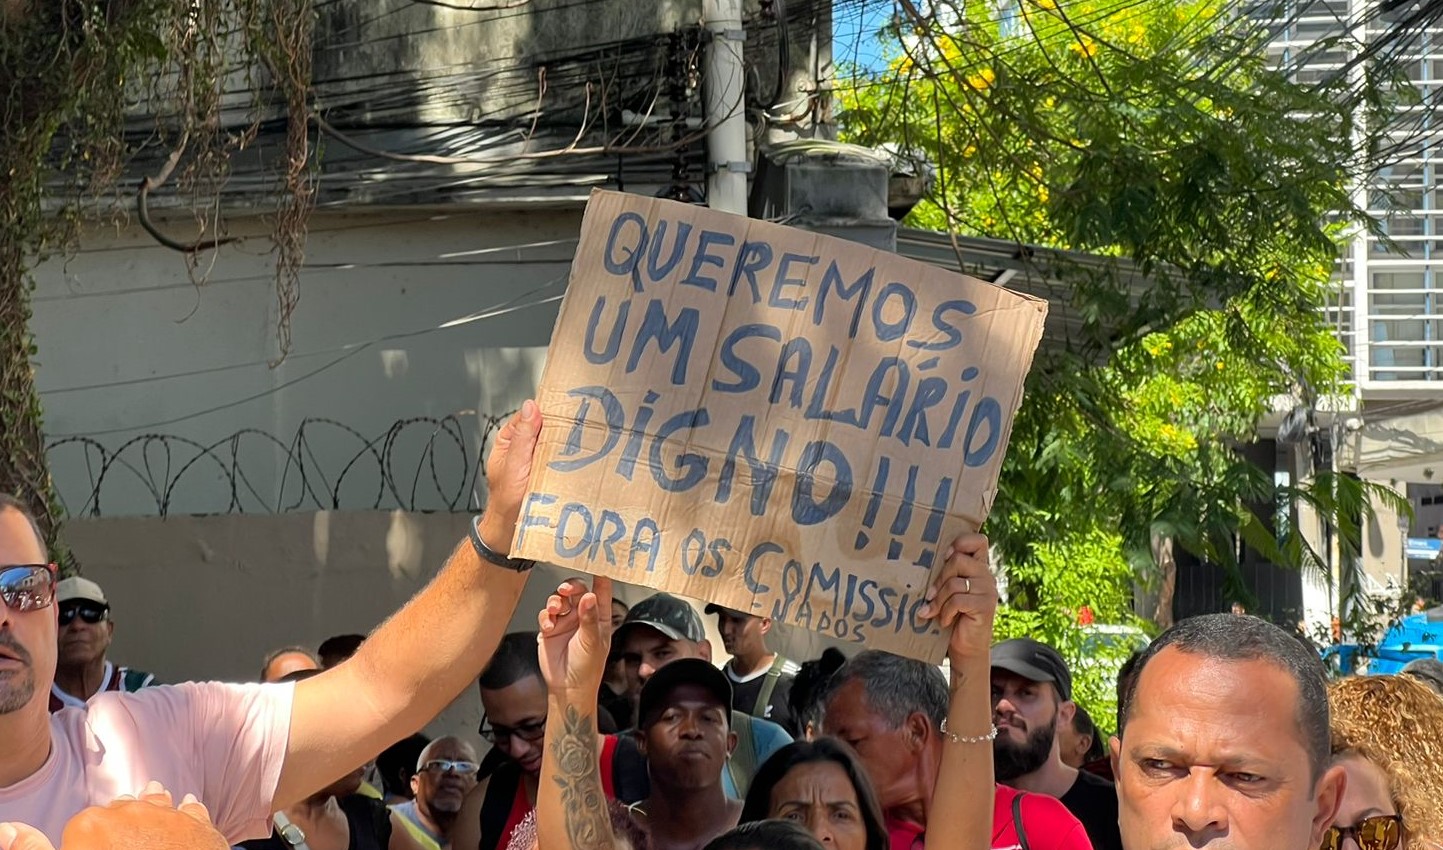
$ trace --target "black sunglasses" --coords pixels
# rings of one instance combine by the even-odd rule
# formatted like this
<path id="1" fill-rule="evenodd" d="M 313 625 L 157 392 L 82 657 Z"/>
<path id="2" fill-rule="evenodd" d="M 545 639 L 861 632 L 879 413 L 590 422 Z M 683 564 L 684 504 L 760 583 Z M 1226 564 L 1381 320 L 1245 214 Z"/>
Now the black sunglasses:
<path id="1" fill-rule="evenodd" d="M 0 598 L 8 608 L 17 612 L 25 612 L 43 609 L 49 606 L 54 599 L 56 566 L 51 564 L 0 565 Z"/>
<path id="2" fill-rule="evenodd" d="M 514 736 L 528 743 L 535 743 L 545 736 L 546 718 L 521 724 L 514 728 L 499 725 L 493 726 L 487 726 L 487 720 L 484 716 L 478 732 L 482 738 L 497 747 L 505 747 Z"/>
<path id="3" fill-rule="evenodd" d="M 77 616 L 84 622 L 88 624 L 97 624 L 104 621 L 108 618 L 108 607 L 91 603 L 67 604 L 61 606 L 58 613 L 59 626 L 69 625 Z"/>
<path id="4" fill-rule="evenodd" d="M 1366 818 L 1351 826 L 1343 827 L 1334 826 L 1325 831 L 1320 850 L 1341 850 L 1345 838 L 1352 838 L 1361 850 L 1397 850 L 1401 843 L 1402 819 L 1400 815 L 1380 815 Z"/>

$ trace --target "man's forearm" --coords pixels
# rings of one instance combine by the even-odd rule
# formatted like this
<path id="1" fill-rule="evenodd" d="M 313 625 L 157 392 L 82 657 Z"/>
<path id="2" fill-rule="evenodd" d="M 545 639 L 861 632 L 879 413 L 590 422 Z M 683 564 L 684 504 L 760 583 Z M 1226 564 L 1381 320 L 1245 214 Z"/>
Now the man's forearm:
<path id="1" fill-rule="evenodd" d="M 431 721 L 473 681 L 493 655 L 511 619 L 527 577 L 482 561 L 468 540 L 461 543 L 432 582 L 369 637 L 350 660 L 321 675 L 296 683 L 285 759 L 273 802 L 279 809 L 313 793 Z"/>
<path id="2" fill-rule="evenodd" d="M 432 582 L 382 625 L 363 644 L 349 663 L 361 689 L 382 716 L 400 718 L 401 726 L 414 731 L 434 718 L 477 678 L 494 653 L 510 623 L 528 576 L 481 560 L 468 538 L 460 543 Z M 497 552 L 508 552 L 511 540 L 487 533 L 483 539 Z"/>
<path id="3" fill-rule="evenodd" d="M 599 767 L 596 695 L 577 694 L 575 698 L 554 694 L 550 696 L 541 778 L 537 802 L 538 850 L 612 850 L 615 842 Z"/>

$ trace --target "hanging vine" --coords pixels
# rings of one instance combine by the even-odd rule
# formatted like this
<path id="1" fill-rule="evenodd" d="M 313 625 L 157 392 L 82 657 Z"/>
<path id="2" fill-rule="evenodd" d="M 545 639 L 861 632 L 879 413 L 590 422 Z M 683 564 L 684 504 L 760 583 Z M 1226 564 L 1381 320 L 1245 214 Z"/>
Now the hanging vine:
<path id="1" fill-rule="evenodd" d="M 154 233 L 146 204 L 175 176 L 175 189 L 194 212 L 197 239 L 162 243 L 182 251 L 193 275 L 202 280 L 205 251 L 225 242 L 219 200 L 233 154 L 254 142 L 261 121 L 284 116 L 288 128 L 272 237 L 275 246 L 279 352 L 283 359 L 290 349 L 290 318 L 296 306 L 307 224 L 314 198 L 308 127 L 314 11 L 311 0 L 0 0 L 0 488 L 30 503 L 58 558 L 69 561 L 56 540 L 61 516 L 44 455 L 41 408 L 34 381 L 35 344 L 29 328 L 33 265 L 46 255 L 70 248 L 76 237 L 78 223 L 90 217 L 122 214 L 136 198 L 143 224 Z M 171 152 L 161 171 L 127 187 L 126 165 L 137 151 L 125 147 L 126 119 L 142 114 L 155 116 L 156 126 L 147 144 L 168 146 Z M 229 132 L 222 118 L 228 81 L 240 80 L 254 93 L 248 128 Z"/>

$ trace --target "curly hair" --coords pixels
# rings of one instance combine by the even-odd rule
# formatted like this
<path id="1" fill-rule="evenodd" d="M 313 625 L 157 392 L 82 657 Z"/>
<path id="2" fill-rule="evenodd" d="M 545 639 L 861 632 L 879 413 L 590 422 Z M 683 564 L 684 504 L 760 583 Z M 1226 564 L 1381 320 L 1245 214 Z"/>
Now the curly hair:
<path id="1" fill-rule="evenodd" d="M 1403 821 L 1404 835 L 1410 845 L 1417 840 L 1443 841 L 1443 744 L 1437 732 L 1443 729 L 1443 698 L 1412 677 L 1393 675 L 1349 677 L 1329 685 L 1332 749 L 1334 755 L 1358 755 L 1379 766 L 1387 776 L 1391 796 Z"/>

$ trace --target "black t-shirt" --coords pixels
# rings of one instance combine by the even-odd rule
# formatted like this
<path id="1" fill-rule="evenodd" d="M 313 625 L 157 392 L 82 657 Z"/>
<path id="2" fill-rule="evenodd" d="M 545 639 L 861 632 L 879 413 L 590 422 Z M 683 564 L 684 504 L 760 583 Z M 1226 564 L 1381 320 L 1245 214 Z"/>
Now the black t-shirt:
<path id="1" fill-rule="evenodd" d="M 788 699 L 798 666 L 793 662 L 783 659 L 783 667 L 765 706 L 757 706 L 758 701 L 769 677 L 770 667 L 744 681 L 738 681 L 729 663 L 724 669 L 733 689 L 733 708 L 738 711 L 773 722 L 781 726 L 795 737 L 797 735 L 788 703 Z"/>
<path id="2" fill-rule="evenodd" d="M 389 811 L 382 801 L 358 794 L 336 799 L 347 819 L 350 833 L 349 850 L 385 850 L 389 845 L 392 830 Z M 274 829 L 268 838 L 245 841 L 238 846 L 244 850 L 292 850 L 291 845 L 279 837 Z"/>
<path id="3" fill-rule="evenodd" d="M 1082 824 L 1095 850 L 1122 850 L 1123 846 L 1118 822 L 1119 810 L 1118 798 L 1114 784 L 1101 777 L 1081 770 L 1075 783 L 1061 798 L 1061 802 Z"/>

